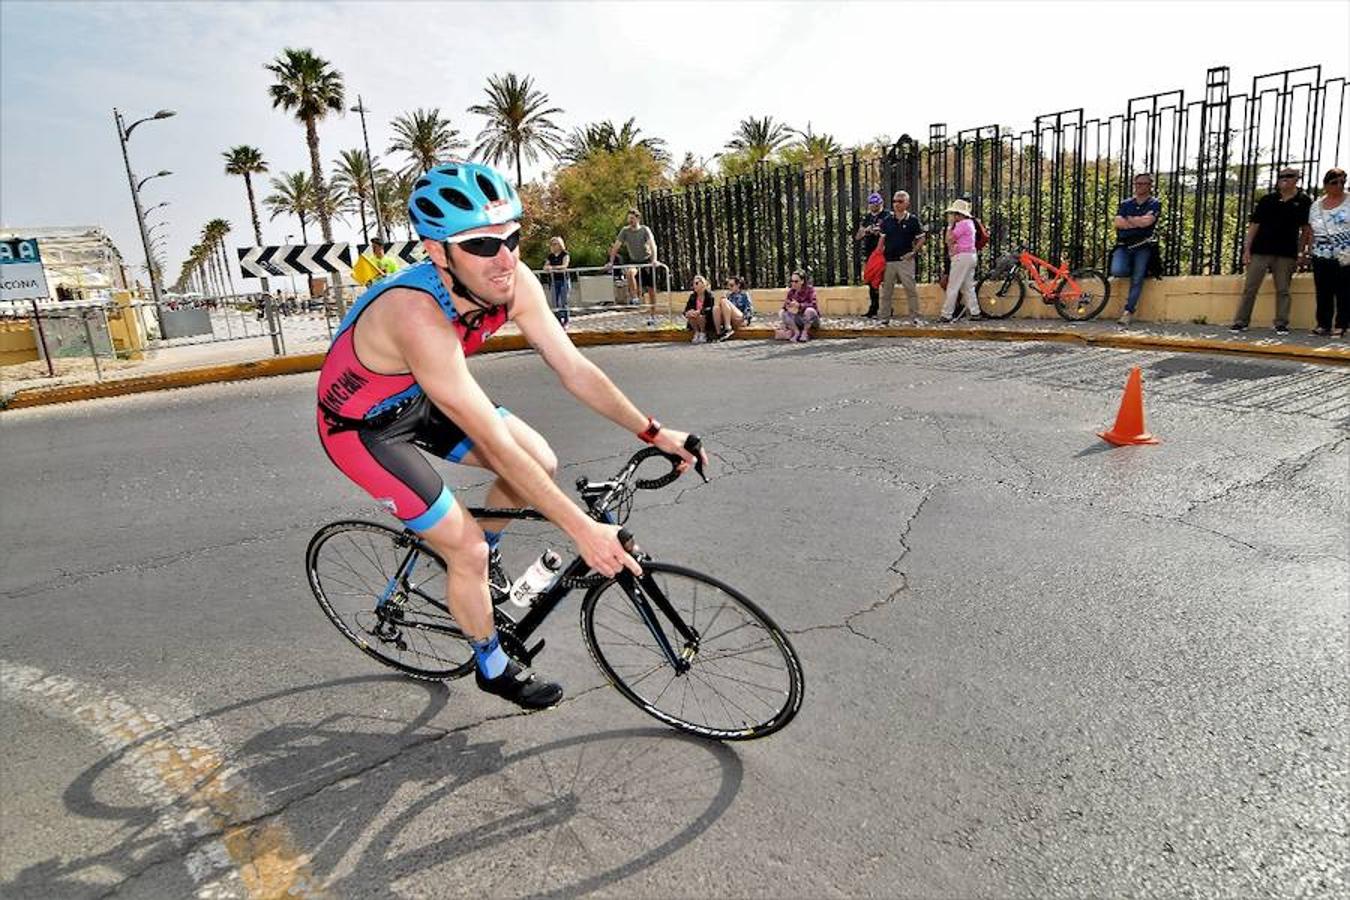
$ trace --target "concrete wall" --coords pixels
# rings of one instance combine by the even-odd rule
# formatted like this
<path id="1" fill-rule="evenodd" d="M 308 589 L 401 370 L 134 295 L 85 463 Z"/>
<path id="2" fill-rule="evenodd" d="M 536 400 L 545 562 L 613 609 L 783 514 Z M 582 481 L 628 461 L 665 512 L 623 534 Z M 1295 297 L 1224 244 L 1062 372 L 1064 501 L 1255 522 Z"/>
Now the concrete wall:
<path id="1" fill-rule="evenodd" d="M 35 334 L 28 320 L 0 321 L 0 366 L 17 364 L 39 359 Z"/>
<path id="2" fill-rule="evenodd" d="M 1227 325 L 1231 323 L 1240 298 L 1243 276 L 1183 276 L 1159 280 L 1147 279 L 1136 313 L 1136 321 L 1191 323 L 1201 318 L 1210 325 Z M 817 296 L 824 315 L 859 315 L 867 310 L 868 294 L 866 286 L 817 287 Z M 1297 274 L 1292 283 L 1291 327 L 1301 329 L 1314 327 L 1314 288 L 1311 274 Z M 1267 277 L 1258 296 L 1252 319 L 1254 327 L 1269 326 L 1273 318 L 1275 300 L 1272 280 Z M 1029 285 L 1026 299 L 1015 317 L 1059 320 L 1058 314 Z M 787 288 L 760 288 L 751 292 L 757 313 L 762 315 L 778 312 Z M 931 320 L 939 317 L 943 296 L 938 284 L 920 284 L 920 313 Z M 1111 279 L 1111 301 L 1098 319 L 1109 320 L 1118 317 L 1123 309 L 1129 284 L 1127 279 Z M 895 316 L 904 318 L 908 308 L 903 288 L 897 285 L 894 301 Z M 672 294 L 670 299 L 676 311 L 682 310 L 685 294 Z"/>

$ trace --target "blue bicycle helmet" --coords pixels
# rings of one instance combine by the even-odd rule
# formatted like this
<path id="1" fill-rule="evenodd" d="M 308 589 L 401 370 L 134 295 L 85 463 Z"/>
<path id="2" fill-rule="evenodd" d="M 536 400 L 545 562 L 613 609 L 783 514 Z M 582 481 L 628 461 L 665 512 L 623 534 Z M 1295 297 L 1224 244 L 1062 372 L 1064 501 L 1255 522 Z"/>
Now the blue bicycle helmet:
<path id="1" fill-rule="evenodd" d="M 523 205 L 515 189 L 494 169 L 481 163 L 453 162 L 440 165 L 428 171 L 416 181 L 408 205 L 411 222 L 419 237 L 439 241 L 471 229 L 513 221 L 522 217 Z"/>

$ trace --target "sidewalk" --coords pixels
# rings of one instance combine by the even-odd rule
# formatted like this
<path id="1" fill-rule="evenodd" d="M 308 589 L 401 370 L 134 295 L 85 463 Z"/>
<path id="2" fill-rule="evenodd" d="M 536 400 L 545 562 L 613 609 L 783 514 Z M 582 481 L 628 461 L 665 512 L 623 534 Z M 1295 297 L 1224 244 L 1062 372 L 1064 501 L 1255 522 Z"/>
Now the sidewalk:
<path id="1" fill-rule="evenodd" d="M 197 384 L 317 369 L 329 342 L 322 315 L 295 315 L 282 320 L 288 355 L 274 357 L 270 338 L 258 337 L 171 347 L 148 352 L 141 361 L 100 359 L 101 379 L 89 356 L 57 358 L 55 378 L 50 376 L 43 361 L 0 367 L 0 408 L 14 408 Z M 1280 337 L 1266 327 L 1233 334 L 1225 326 L 1140 322 L 1126 329 L 1110 321 L 1071 323 L 1056 319 L 1017 319 L 909 326 L 898 319 L 884 329 L 873 320 L 850 316 L 823 317 L 819 333 L 820 339 L 845 339 L 861 337 L 924 337 L 1008 341 L 1057 341 L 1127 348 L 1244 354 L 1336 365 L 1350 365 L 1350 340 L 1319 337 L 1302 330 Z M 574 316 L 568 330 L 579 345 L 688 340 L 682 319 L 659 315 L 656 326 L 648 326 L 642 310 L 624 308 Z M 507 325 L 487 345 L 484 351 L 521 349 L 524 345 L 515 326 Z M 771 339 L 773 319 L 762 315 L 734 339 Z"/>

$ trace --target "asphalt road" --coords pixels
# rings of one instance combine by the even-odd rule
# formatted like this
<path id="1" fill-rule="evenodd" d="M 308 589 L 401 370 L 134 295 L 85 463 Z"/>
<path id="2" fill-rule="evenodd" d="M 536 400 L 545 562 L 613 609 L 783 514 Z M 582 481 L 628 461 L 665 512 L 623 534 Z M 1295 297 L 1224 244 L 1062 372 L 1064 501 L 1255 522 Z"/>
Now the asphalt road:
<path id="1" fill-rule="evenodd" d="M 860 340 L 793 346 L 742 343 L 594 349 L 592 354 L 641 405 L 671 425 L 701 430 L 714 454 L 714 479 L 641 496 L 630 524 L 654 556 L 705 568 L 752 594 L 789 630 L 806 667 L 806 700 L 798 719 L 774 738 L 732 746 L 681 738 L 626 703 L 594 670 L 568 607 L 549 623 L 539 668 L 566 681 L 571 699 L 550 713 L 524 717 L 465 681 L 425 686 L 385 672 L 346 643 L 321 615 L 304 581 L 302 550 L 315 527 L 333 518 L 380 514 L 327 463 L 312 433 L 312 374 L 3 414 L 0 420 L 0 715 L 0 893 L 7 897 L 325 895 L 342 897 L 535 896 L 1237 897 L 1344 896 L 1348 890 L 1347 667 L 1350 375 L 1338 369 L 1200 356 L 961 342 Z M 537 357 L 509 353 L 474 361 L 489 394 L 538 427 L 566 463 L 560 482 L 610 474 L 636 442 L 568 401 Z M 1152 446 L 1113 449 L 1099 441 L 1132 364 L 1142 365 Z M 453 484 L 473 503 L 486 484 L 475 470 L 448 470 Z"/>

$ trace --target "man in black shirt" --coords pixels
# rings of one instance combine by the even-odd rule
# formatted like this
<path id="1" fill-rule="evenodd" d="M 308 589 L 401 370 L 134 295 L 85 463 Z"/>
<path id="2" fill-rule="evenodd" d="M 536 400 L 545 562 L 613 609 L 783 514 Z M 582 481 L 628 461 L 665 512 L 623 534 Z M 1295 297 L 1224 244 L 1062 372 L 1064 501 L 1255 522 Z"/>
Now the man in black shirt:
<path id="1" fill-rule="evenodd" d="M 868 210 L 860 219 L 855 234 L 855 240 L 861 244 L 860 269 L 865 267 L 868 259 L 874 251 L 880 240 L 880 221 L 883 217 L 882 204 L 883 199 L 881 193 L 873 192 L 868 197 Z M 869 307 L 864 317 L 875 318 L 878 310 L 879 292 L 877 287 L 869 283 Z"/>
<path id="2" fill-rule="evenodd" d="M 884 216 L 880 223 L 886 264 L 880 299 L 880 313 L 883 324 L 889 324 L 893 309 L 893 295 L 897 279 L 903 284 L 907 295 L 909 314 L 915 322 L 919 321 L 919 299 L 917 290 L 915 257 L 924 244 L 925 234 L 918 217 L 909 211 L 910 196 L 906 191 L 896 191 L 892 201 L 892 211 Z"/>
<path id="3" fill-rule="evenodd" d="M 1247 268 L 1242 298 L 1231 331 L 1240 332 L 1248 328 L 1257 293 L 1267 271 L 1272 273 L 1276 292 L 1276 310 L 1273 326 L 1277 334 L 1288 334 L 1291 302 L 1290 285 L 1294 270 L 1300 262 L 1306 262 L 1311 239 L 1309 220 L 1311 198 L 1299 189 L 1300 171 L 1285 166 L 1278 172 L 1276 189 L 1260 199 L 1251 213 L 1245 239 L 1243 261 Z"/>

